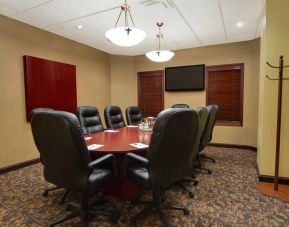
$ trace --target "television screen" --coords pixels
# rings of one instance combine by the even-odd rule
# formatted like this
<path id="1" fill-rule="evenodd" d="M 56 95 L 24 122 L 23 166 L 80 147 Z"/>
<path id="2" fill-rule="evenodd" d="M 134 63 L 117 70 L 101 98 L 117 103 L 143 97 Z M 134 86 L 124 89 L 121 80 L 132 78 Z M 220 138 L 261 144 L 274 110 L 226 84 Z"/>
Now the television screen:
<path id="1" fill-rule="evenodd" d="M 189 91 L 200 90 L 204 90 L 205 65 L 203 64 L 201 65 L 193 65 L 187 66 L 173 67 L 165 68 L 165 90 L 168 91 Z"/>

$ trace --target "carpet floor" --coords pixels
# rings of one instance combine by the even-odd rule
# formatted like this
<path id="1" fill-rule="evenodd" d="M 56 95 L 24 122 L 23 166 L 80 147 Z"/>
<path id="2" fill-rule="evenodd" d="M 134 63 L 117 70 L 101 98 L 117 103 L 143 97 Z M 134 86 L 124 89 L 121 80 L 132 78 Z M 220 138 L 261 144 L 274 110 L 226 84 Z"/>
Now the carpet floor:
<path id="1" fill-rule="evenodd" d="M 256 153 L 248 150 L 230 149 L 209 147 L 204 151 L 207 155 L 216 159 L 216 163 L 205 162 L 205 165 L 213 171 L 212 175 L 202 174 L 198 174 L 199 185 L 192 188 L 195 198 L 190 199 L 184 191 L 177 187 L 173 188 L 166 193 L 166 197 L 168 201 L 186 206 L 190 209 L 190 216 L 185 216 L 182 212 L 176 211 L 166 211 L 166 216 L 173 226 L 227 226 L 289 226 L 289 204 L 278 199 L 265 196 L 255 189 L 255 184 L 257 183 L 256 162 Z M 66 209 L 66 206 L 57 204 L 64 191 L 60 190 L 52 192 L 46 197 L 42 196 L 45 181 L 44 181 L 41 164 L 37 164 L 32 166 L 8 173 L 0 175 L 0 226 L 46 226 L 52 221 L 69 213 Z M 142 206 L 132 206 L 131 203 L 114 198 L 106 197 L 105 207 L 109 209 L 117 209 L 122 213 L 118 225 L 111 224 L 106 218 L 97 217 L 91 220 L 90 226 L 128 226 L 129 218 L 143 208 Z M 138 222 L 139 226 L 162 226 L 162 224 L 157 216 L 153 214 Z M 80 226 L 79 217 L 65 223 L 61 226 Z M 77 201 L 77 196 L 72 194 L 67 197 L 67 202 Z"/>

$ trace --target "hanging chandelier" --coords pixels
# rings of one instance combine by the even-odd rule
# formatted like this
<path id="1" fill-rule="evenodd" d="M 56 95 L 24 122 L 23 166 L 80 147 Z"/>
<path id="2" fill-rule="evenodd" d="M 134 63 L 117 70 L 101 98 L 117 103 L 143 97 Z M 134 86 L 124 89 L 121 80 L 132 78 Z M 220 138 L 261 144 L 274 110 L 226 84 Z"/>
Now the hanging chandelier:
<path id="1" fill-rule="evenodd" d="M 157 50 L 149 51 L 151 52 L 146 53 L 147 59 L 148 57 L 151 61 L 158 62 L 165 62 L 170 60 L 174 55 L 174 53 L 170 51 L 166 50 L 161 50 L 161 39 L 163 39 L 163 35 L 161 32 L 161 28 L 163 25 L 163 23 L 161 22 L 159 22 L 155 25 L 157 25 L 159 29 L 159 33 L 155 36 L 157 36 Z"/>
<path id="2" fill-rule="evenodd" d="M 139 29 L 135 28 L 135 26 L 131 15 L 130 8 L 130 7 L 125 0 L 125 4 L 121 6 L 121 10 L 114 28 L 110 29 L 106 31 L 105 36 L 113 43 L 119 46 L 127 46 L 125 47 L 137 45 L 139 43 L 145 38 L 146 34 L 145 32 Z M 124 27 L 117 27 L 119 21 L 123 12 L 124 12 L 125 22 L 125 23 Z M 129 20 L 131 20 L 132 28 L 129 24 Z"/>

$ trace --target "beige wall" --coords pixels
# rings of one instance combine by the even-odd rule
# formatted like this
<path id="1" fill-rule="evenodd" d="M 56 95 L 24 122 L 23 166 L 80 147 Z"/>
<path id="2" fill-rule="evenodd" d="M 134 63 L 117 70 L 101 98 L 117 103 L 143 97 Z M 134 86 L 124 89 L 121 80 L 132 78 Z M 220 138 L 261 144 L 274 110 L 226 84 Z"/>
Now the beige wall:
<path id="1" fill-rule="evenodd" d="M 77 75 L 77 93 L 78 105 L 93 105 L 99 107 L 101 113 L 105 106 L 110 104 L 110 55 L 105 53 L 78 43 L 13 20 L 0 16 L 0 107 L 0 123 L 1 127 L 0 134 L 0 168 L 17 163 L 39 157 L 38 153 L 34 144 L 29 124 L 25 121 L 25 96 L 24 85 L 23 62 L 23 55 L 29 55 L 62 62 L 76 65 Z"/>
<path id="2" fill-rule="evenodd" d="M 196 64 L 216 65 L 220 64 L 241 63 L 245 63 L 244 92 L 244 122 L 243 127 L 239 127 L 217 126 L 214 133 L 213 142 L 233 144 L 237 144 L 257 146 L 258 98 L 259 68 L 259 62 L 260 44 L 259 39 L 253 41 L 202 47 L 176 51 L 175 57 L 170 61 L 166 63 L 155 63 L 150 61 L 144 56 L 129 57 L 111 56 L 111 69 L 113 69 L 111 75 L 112 84 L 111 91 L 112 89 L 111 102 L 121 106 L 123 110 L 129 105 L 137 105 L 137 72 L 156 70 L 161 70 L 166 67 Z M 200 92 L 165 92 L 165 107 L 169 107 L 175 103 L 187 103 L 192 107 L 205 106 L 206 102 L 205 90 Z"/>
<path id="3" fill-rule="evenodd" d="M 278 77 L 278 70 L 270 68 L 264 64 L 267 61 L 274 65 L 278 65 L 278 60 L 280 55 L 284 55 L 284 64 L 289 65 L 289 29 L 288 24 L 289 16 L 288 12 L 289 4 L 289 0 L 281 0 L 277 1 L 271 0 L 267 0 L 263 15 L 263 22 L 261 38 L 261 53 L 260 76 L 260 90 L 259 101 L 260 105 L 259 112 L 259 116 L 258 155 L 257 160 L 260 173 L 264 175 L 274 175 L 275 159 L 276 132 L 277 118 L 277 103 L 278 83 L 275 81 L 270 81 L 264 77 L 267 74 L 273 77 Z M 279 170 L 280 176 L 289 177 L 289 167 L 288 163 L 289 157 L 289 130 L 289 122 L 288 118 L 289 112 L 289 81 L 284 81 L 283 88 L 283 102 L 281 135 L 280 154 L 280 168 Z M 285 78 L 289 76 L 289 70 L 285 68 L 284 73 Z"/>
<path id="4" fill-rule="evenodd" d="M 125 115 L 125 111 L 126 107 L 137 104 L 136 103 L 135 101 L 137 97 L 136 90 L 136 89 L 133 88 L 137 85 L 135 85 L 135 80 L 132 79 L 133 69 L 133 57 L 129 56 L 128 56 L 111 55 L 111 104 L 114 105 L 120 106 L 122 110 L 124 115 Z"/>

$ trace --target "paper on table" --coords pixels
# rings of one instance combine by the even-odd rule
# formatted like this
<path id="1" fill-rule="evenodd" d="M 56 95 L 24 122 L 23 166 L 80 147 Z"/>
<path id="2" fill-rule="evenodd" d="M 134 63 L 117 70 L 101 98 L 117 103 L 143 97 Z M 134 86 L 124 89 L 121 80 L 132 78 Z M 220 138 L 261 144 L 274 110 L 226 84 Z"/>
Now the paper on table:
<path id="1" fill-rule="evenodd" d="M 110 132 L 114 133 L 120 131 L 118 130 L 105 130 L 105 132 Z"/>
<path id="2" fill-rule="evenodd" d="M 148 145 L 141 143 L 132 143 L 134 144 L 129 144 L 132 146 L 138 148 L 147 148 L 148 146 Z"/>
<path id="3" fill-rule="evenodd" d="M 95 150 L 103 146 L 104 145 L 96 144 L 92 144 L 86 147 L 90 150 Z"/>
<path id="4" fill-rule="evenodd" d="M 92 139 L 92 137 L 85 137 L 84 139 L 87 141 L 88 140 Z"/>
<path id="5" fill-rule="evenodd" d="M 125 127 L 132 128 L 138 127 L 138 125 L 128 125 Z"/>

